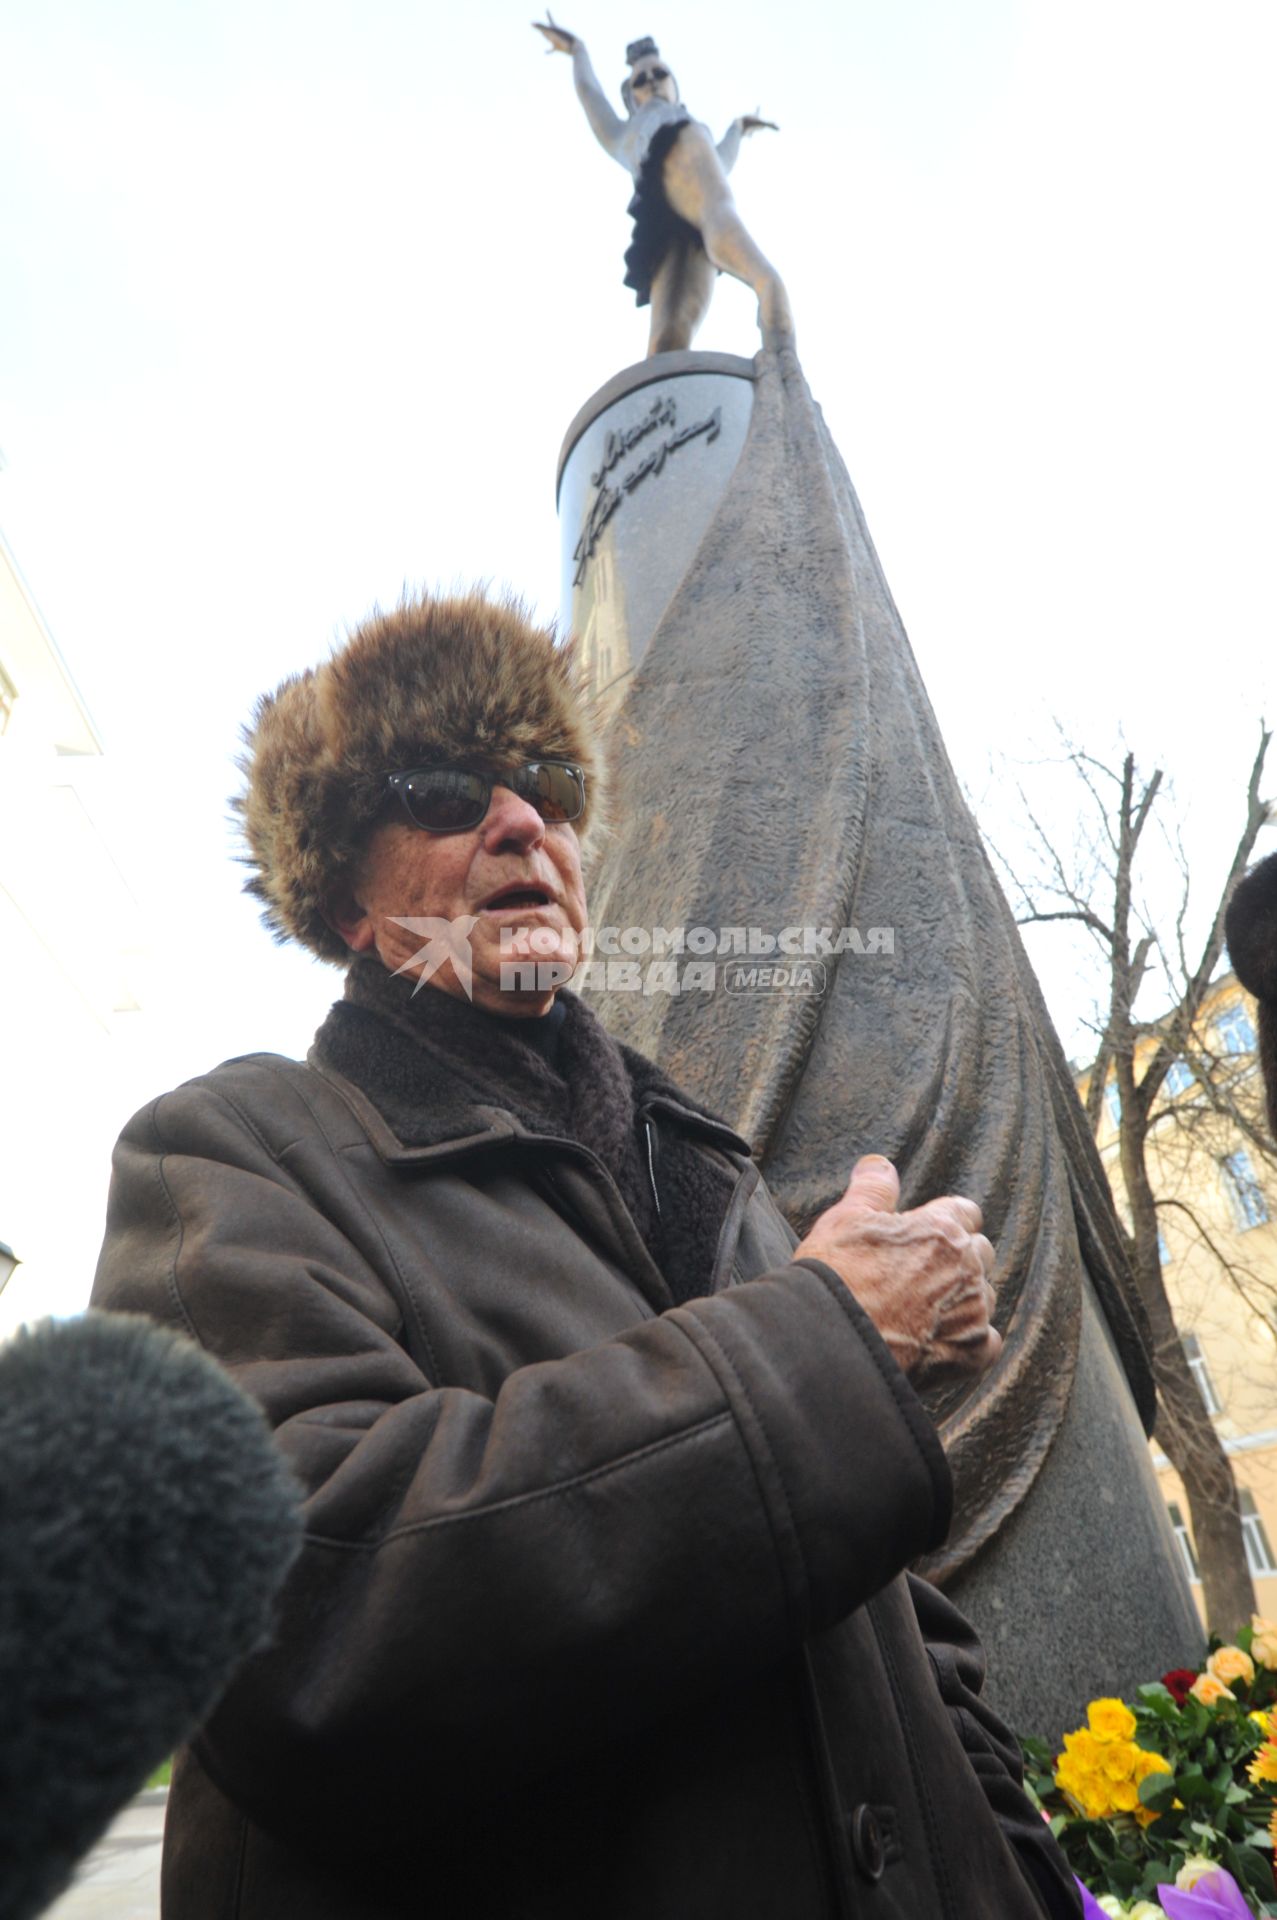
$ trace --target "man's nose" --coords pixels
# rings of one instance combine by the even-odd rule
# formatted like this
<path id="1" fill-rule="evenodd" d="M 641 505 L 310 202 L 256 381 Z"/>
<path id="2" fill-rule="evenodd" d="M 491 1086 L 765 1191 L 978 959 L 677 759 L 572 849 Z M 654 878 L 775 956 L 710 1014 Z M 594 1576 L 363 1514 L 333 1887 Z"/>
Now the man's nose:
<path id="1" fill-rule="evenodd" d="M 526 849 L 539 845 L 545 838 L 546 825 L 537 809 L 510 789 L 497 785 L 493 789 L 488 811 L 483 824 L 483 842 L 490 852 L 509 846 Z"/>

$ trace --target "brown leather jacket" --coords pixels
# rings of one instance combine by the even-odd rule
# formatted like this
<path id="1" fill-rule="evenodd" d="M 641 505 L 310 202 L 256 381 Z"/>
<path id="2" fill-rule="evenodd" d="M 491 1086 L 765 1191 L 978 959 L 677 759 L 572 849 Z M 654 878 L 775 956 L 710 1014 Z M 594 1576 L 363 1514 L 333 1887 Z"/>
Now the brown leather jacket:
<path id="1" fill-rule="evenodd" d="M 1018 1791 L 1014 1742 L 979 1699 L 982 1659 L 969 1628 L 941 1596 L 901 1571 L 945 1534 L 951 1489 L 937 1435 L 873 1327 L 829 1268 L 791 1260 L 793 1240 L 739 1139 L 666 1087 L 646 1100 L 656 1134 L 677 1128 L 734 1171 L 711 1294 L 676 1307 L 602 1164 L 578 1144 L 531 1134 L 507 1111 L 473 1104 L 423 1063 L 416 1096 L 384 1098 L 373 1059 L 361 1088 L 326 1064 L 323 1028 L 307 1065 L 264 1054 L 229 1062 L 141 1111 L 120 1139 L 95 1305 L 141 1311 L 188 1331 L 261 1400 L 307 1492 L 307 1544 L 285 1594 L 275 1645 L 248 1665 L 174 1776 L 164 1864 L 165 1920 L 400 1920 L 423 1915 L 570 1920 L 802 1920 L 838 1914 L 916 1920 L 1033 1920 L 1080 1911 L 1048 1831 Z"/>

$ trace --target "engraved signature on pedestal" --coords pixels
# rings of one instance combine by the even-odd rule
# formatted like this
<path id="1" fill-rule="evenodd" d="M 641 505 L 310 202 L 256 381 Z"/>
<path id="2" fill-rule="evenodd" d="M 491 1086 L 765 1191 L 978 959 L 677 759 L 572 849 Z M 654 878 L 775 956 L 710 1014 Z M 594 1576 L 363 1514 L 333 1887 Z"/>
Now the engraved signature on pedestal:
<path id="1" fill-rule="evenodd" d="M 662 426 L 676 427 L 676 403 L 671 396 L 656 398 L 644 416 L 634 427 L 607 432 L 600 468 L 589 477 L 597 492 L 589 507 L 580 537 L 572 553 L 576 566 L 572 585 L 581 585 L 605 527 L 623 503 L 648 476 L 661 473 L 669 456 L 698 436 L 704 435 L 708 445 L 717 438 L 721 429 L 721 408 L 716 406 L 706 418 L 674 430 L 613 485 L 606 478 L 636 445 Z"/>

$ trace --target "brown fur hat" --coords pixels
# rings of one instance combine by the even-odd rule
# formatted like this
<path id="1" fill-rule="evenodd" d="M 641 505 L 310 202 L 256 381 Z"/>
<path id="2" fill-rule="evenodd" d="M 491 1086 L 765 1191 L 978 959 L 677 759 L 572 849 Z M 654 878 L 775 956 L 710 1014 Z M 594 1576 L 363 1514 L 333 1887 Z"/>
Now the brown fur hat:
<path id="1" fill-rule="evenodd" d="M 346 964 L 350 949 L 324 918 L 324 904 L 359 859 L 368 832 L 387 807 L 386 773 L 438 761 L 494 773 L 540 756 L 581 764 L 586 778 L 586 812 L 576 828 L 583 835 L 599 807 L 600 757 L 591 703 L 576 679 L 571 649 L 556 645 L 552 631 L 535 626 L 517 599 L 490 600 L 477 589 L 460 597 L 410 597 L 390 613 L 374 612 L 324 664 L 291 677 L 260 701 L 245 734 L 244 791 L 231 803 L 240 817 L 251 875 L 244 887 L 264 904 L 263 918 L 278 940 L 294 938 L 324 959 Z"/>

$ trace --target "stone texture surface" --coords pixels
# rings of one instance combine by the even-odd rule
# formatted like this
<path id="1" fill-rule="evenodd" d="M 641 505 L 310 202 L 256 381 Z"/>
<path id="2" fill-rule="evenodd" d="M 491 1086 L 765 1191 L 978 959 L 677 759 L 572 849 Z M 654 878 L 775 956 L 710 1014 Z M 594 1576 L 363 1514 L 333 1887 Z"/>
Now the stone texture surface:
<path id="1" fill-rule="evenodd" d="M 1079 1354 L 1069 1406 L 1030 1496 L 1010 1515 L 990 1550 L 960 1570 L 947 1589 L 980 1631 L 989 1659 L 988 1697 L 1022 1730 L 1054 1741 L 1084 1721 L 1087 1700 L 1123 1692 L 1139 1681 L 1154 1680 L 1171 1667 L 1199 1665 L 1204 1643 L 1180 1554 L 1176 1550 L 1143 1433 L 1092 1289 L 1084 1283 Z M 1022 1657 L 1026 1636 L 1035 1650 L 1032 1660 Z"/>
<path id="2" fill-rule="evenodd" d="M 1147 1422 L 1153 1405 L 1150 1372 L 1105 1180 L 1035 980 L 958 785 L 850 482 L 792 352 L 759 354 L 751 430 L 729 486 L 631 682 L 612 729 L 616 826 L 591 882 L 592 924 L 648 927 L 892 929 L 892 950 L 825 958 L 824 992 L 614 993 L 597 1003 L 615 1033 L 648 1052 L 752 1139 L 780 1201 L 799 1230 L 841 1192 L 854 1156 L 875 1149 L 897 1161 L 906 1203 L 954 1190 L 979 1198 L 996 1245 L 1004 1358 L 991 1377 L 933 1402 L 958 1483 L 951 1544 L 924 1569 L 943 1583 L 982 1555 L 982 1579 L 1023 1597 L 1027 1588 L 1000 1537 L 1042 1471 L 1069 1404 L 1077 1360 L 1084 1275 L 1093 1284 L 1121 1362 L 1120 1388 Z M 1147 1678 L 1147 1664 L 1120 1654 L 1131 1590 L 1148 1610 L 1148 1640 L 1178 1658 L 1198 1628 L 1172 1559 L 1134 1562 L 1127 1544 L 1157 1538 L 1157 1492 L 1143 1471 L 1124 1483 L 1121 1503 L 1087 1553 L 1109 1617 L 1109 1642 L 1125 1685 Z M 1094 1504 L 1068 1479 L 1069 1500 L 1049 1521 L 1074 1543 L 1096 1533 Z M 1025 1678 L 1051 1654 L 1036 1632 L 1021 1653 Z M 1014 1704 L 1018 1677 L 1003 1665 L 1000 1686 Z"/>

